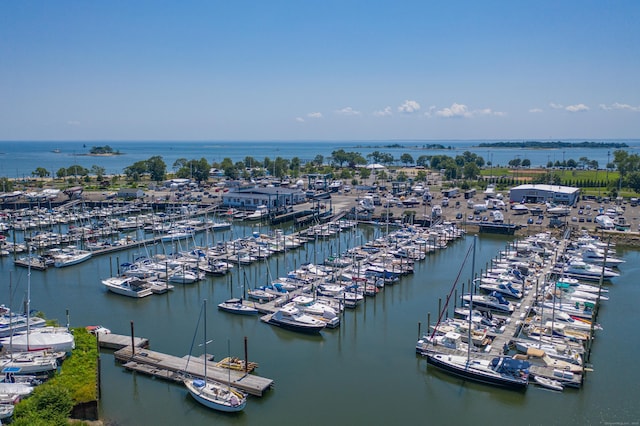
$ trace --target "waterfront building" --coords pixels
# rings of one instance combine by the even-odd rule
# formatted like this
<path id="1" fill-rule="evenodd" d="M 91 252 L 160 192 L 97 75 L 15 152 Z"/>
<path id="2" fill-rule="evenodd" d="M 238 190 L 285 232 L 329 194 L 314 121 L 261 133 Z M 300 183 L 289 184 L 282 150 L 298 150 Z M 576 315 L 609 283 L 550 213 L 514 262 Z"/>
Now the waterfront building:
<path id="1" fill-rule="evenodd" d="M 580 189 L 576 187 L 542 184 L 524 184 L 512 188 L 509 192 L 509 197 L 511 202 L 539 203 L 544 202 L 550 202 L 571 205 L 575 204 L 578 200 L 580 195 Z"/>
<path id="2" fill-rule="evenodd" d="M 302 203 L 306 201 L 305 193 L 299 189 L 295 188 L 273 187 L 252 187 L 250 188 L 239 188 L 234 191 L 230 191 L 222 195 L 222 202 L 223 206 L 231 208 L 238 208 L 248 210 L 254 210 L 261 205 L 265 205 L 270 209 L 277 209 L 285 206 L 289 206 Z"/>

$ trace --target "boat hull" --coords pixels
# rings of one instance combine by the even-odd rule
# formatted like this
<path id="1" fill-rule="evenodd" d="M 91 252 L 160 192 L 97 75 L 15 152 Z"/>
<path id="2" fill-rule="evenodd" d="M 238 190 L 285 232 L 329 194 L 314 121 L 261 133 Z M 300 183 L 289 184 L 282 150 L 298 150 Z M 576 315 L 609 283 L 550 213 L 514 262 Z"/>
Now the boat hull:
<path id="1" fill-rule="evenodd" d="M 514 390 L 522 391 L 526 390 L 528 384 L 528 380 L 522 380 L 510 379 L 505 377 L 489 375 L 478 372 L 471 369 L 466 369 L 462 366 L 452 363 L 446 362 L 446 355 L 438 354 L 432 354 L 426 353 L 427 363 L 451 374 L 466 380 L 471 380 L 477 382 Z"/>
<path id="2" fill-rule="evenodd" d="M 203 387 L 199 387 L 195 385 L 193 380 L 189 379 L 184 381 L 184 383 L 192 397 L 201 404 L 207 407 L 218 411 L 229 412 L 238 412 L 243 410 L 246 405 L 246 398 L 241 399 L 236 397 L 238 403 L 234 404 L 229 401 L 221 399 L 215 399 L 212 395 L 205 391 L 210 385 Z"/>

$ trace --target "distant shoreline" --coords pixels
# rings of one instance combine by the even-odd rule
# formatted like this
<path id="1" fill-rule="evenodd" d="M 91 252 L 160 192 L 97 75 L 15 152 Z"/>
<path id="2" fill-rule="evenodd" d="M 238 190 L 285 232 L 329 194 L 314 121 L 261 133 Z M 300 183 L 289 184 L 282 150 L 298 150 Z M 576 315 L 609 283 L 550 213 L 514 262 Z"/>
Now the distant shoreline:
<path id="1" fill-rule="evenodd" d="M 590 142 L 586 141 L 582 142 L 563 142 L 559 141 L 553 142 L 529 141 L 523 142 L 502 142 L 480 143 L 478 146 L 482 148 L 492 147 L 490 148 L 517 148 L 540 149 L 574 148 L 592 148 L 596 149 L 609 148 L 627 148 L 630 146 L 626 143 L 604 142 Z"/>
<path id="2" fill-rule="evenodd" d="M 122 153 L 118 152 L 115 152 L 111 153 L 94 153 L 76 154 L 72 154 L 72 155 L 76 156 L 80 156 L 99 157 L 107 157 L 125 155 Z"/>

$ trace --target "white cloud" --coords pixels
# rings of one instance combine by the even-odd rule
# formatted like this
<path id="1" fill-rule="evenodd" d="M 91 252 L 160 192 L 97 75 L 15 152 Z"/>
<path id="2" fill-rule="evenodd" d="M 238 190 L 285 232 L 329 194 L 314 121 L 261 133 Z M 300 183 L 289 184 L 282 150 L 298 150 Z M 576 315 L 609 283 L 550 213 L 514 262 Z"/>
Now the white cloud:
<path id="1" fill-rule="evenodd" d="M 301 123 L 306 121 L 303 119 L 305 118 L 300 117 L 296 117 L 295 119 L 296 121 Z"/>
<path id="2" fill-rule="evenodd" d="M 318 118 L 323 118 L 323 116 L 321 112 L 312 112 L 307 114 L 307 117 L 311 118 L 320 119 Z"/>
<path id="3" fill-rule="evenodd" d="M 528 112 L 533 113 L 541 113 L 544 111 L 540 108 L 532 108 L 528 110 L 530 111 Z"/>
<path id="4" fill-rule="evenodd" d="M 392 114 L 392 109 L 390 106 L 386 106 L 383 110 L 374 111 L 373 114 L 375 116 L 381 117 L 386 116 L 391 116 Z"/>
<path id="5" fill-rule="evenodd" d="M 640 112 L 640 106 L 633 106 L 628 104 L 624 104 L 618 103 L 617 102 L 608 106 L 605 104 L 600 104 L 599 107 L 604 110 L 610 111 L 611 110 L 626 110 L 636 112 Z"/>
<path id="6" fill-rule="evenodd" d="M 430 106 L 428 110 L 424 113 L 425 116 L 431 118 L 433 114 L 436 109 L 436 106 L 432 105 L 433 106 Z"/>
<path id="7" fill-rule="evenodd" d="M 468 106 L 463 104 L 454 103 L 449 107 L 444 108 L 435 112 L 436 116 L 443 118 L 471 118 L 477 116 L 505 116 L 506 113 L 498 111 L 493 111 L 492 109 L 488 108 L 473 110 L 469 110 Z"/>
<path id="8" fill-rule="evenodd" d="M 349 106 L 335 111 L 335 112 L 341 115 L 345 115 L 350 116 L 359 115 L 361 114 L 360 111 L 355 110 L 351 107 Z"/>
<path id="9" fill-rule="evenodd" d="M 453 103 L 450 107 L 444 108 L 440 110 L 436 111 L 436 115 L 443 118 L 468 118 L 473 115 L 468 111 L 468 107 L 463 104 Z"/>
<path id="10" fill-rule="evenodd" d="M 411 100 L 406 100 L 398 107 L 398 111 L 403 113 L 407 113 L 408 114 L 416 112 L 420 110 L 420 105 L 417 101 Z"/>
<path id="11" fill-rule="evenodd" d="M 563 109 L 564 107 L 563 105 L 552 102 L 549 103 L 549 104 L 551 108 L 556 109 Z"/>
<path id="12" fill-rule="evenodd" d="M 564 109 L 570 112 L 581 112 L 588 111 L 590 108 L 587 106 L 583 104 L 576 104 L 572 105 L 569 105 Z"/>

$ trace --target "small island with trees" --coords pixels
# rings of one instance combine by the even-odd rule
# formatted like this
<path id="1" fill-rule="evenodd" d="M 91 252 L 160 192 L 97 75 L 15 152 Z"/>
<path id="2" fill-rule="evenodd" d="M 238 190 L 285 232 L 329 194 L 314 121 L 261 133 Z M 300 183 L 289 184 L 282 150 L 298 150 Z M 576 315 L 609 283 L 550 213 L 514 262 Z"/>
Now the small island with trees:
<path id="1" fill-rule="evenodd" d="M 113 148 L 108 145 L 103 145 L 105 146 L 94 146 L 90 149 L 89 153 L 84 155 L 93 156 L 105 156 L 122 155 L 119 150 L 113 150 Z"/>

